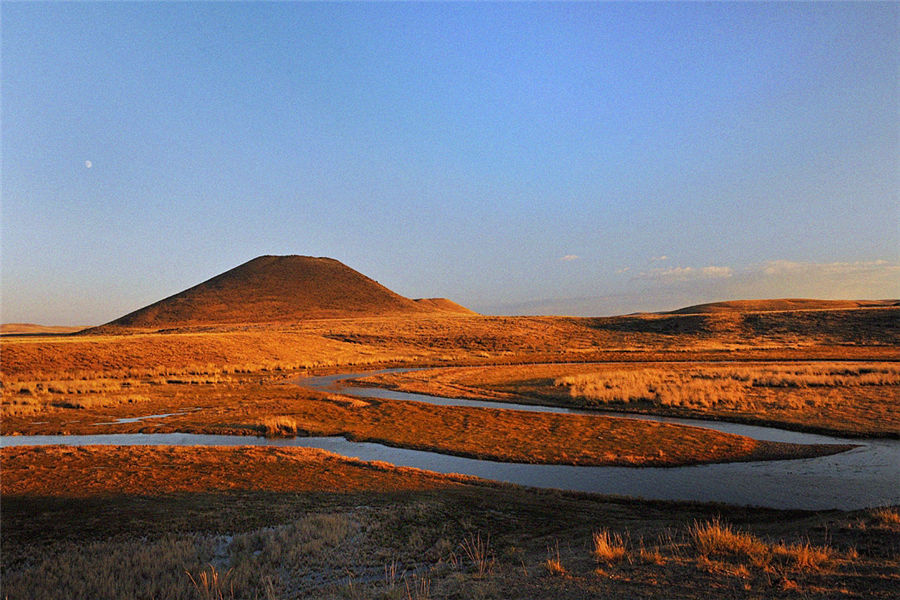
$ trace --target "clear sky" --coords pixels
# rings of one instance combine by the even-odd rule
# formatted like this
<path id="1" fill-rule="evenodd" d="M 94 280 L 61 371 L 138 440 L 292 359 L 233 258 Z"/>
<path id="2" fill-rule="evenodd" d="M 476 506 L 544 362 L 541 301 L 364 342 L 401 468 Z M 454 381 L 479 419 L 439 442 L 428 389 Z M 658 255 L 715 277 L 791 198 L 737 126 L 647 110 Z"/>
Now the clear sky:
<path id="1" fill-rule="evenodd" d="M 444 296 L 487 313 L 613 314 L 727 299 L 777 297 L 900 298 L 900 4 L 896 3 L 143 3 L 2 3 L 2 321 L 97 325 L 167 296 L 262 254 L 331 256 L 407 297 Z"/>

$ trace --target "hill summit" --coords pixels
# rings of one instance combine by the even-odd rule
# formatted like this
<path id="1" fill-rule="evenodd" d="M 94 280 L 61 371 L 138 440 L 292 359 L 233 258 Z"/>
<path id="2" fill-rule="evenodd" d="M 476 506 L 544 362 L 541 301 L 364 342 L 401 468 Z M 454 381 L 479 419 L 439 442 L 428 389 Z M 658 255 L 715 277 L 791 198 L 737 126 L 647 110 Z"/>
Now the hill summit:
<path id="1" fill-rule="evenodd" d="M 442 299 L 413 300 L 400 295 L 334 259 L 292 255 L 288 256 L 261 256 L 181 292 L 107 323 L 103 328 L 128 328 L 155 329 L 213 324 L 288 322 L 309 319 L 436 313 L 474 313 L 448 300 Z"/>

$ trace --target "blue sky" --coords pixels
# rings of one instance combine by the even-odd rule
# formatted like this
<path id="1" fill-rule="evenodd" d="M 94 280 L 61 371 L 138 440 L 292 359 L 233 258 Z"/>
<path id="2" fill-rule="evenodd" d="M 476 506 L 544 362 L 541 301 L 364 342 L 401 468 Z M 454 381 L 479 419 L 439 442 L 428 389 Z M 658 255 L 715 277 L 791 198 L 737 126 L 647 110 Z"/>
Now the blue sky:
<path id="1" fill-rule="evenodd" d="M 723 299 L 775 297 L 898 297 L 900 284 L 900 3 L 498 3 L 2 3 L 2 320 L 66 324 L 98 324 L 184 289 L 263 253 L 331 256 L 409 297 L 444 296 L 488 313 L 615 314 Z"/>

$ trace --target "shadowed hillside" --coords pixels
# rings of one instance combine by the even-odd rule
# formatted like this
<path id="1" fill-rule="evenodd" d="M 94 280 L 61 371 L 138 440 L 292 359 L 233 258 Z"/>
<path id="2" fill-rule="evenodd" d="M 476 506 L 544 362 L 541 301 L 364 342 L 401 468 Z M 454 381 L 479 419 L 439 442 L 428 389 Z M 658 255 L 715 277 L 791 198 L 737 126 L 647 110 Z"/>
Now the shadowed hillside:
<path id="1" fill-rule="evenodd" d="M 900 338 L 900 307 L 889 304 L 863 308 L 853 307 L 783 310 L 743 310 L 733 309 L 690 312 L 677 311 L 661 314 L 640 314 L 617 317 L 585 319 L 589 327 L 600 330 L 681 337 L 685 340 L 714 339 L 731 342 L 760 343 L 764 340 L 785 342 L 793 338 L 798 342 L 836 344 L 899 345 Z M 834 301 L 839 304 L 851 304 L 856 301 Z"/>
<path id="2" fill-rule="evenodd" d="M 301 256 L 261 256 L 186 290 L 126 315 L 90 332 L 123 328 L 154 329 L 214 324 L 294 322 L 309 319 L 445 312 L 468 312 L 462 307 L 444 299 L 411 300 L 395 293 L 371 279 L 333 259 Z"/>

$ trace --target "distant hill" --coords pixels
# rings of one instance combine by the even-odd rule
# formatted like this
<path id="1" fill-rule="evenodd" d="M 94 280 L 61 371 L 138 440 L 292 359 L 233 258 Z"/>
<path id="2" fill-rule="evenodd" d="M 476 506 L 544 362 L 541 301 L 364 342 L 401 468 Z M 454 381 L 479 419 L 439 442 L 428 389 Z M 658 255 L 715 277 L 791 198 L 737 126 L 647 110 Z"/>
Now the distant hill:
<path id="1" fill-rule="evenodd" d="M 403 297 L 334 259 L 302 256 L 261 256 L 186 290 L 128 314 L 97 329 L 106 330 L 123 328 L 156 329 L 214 324 L 281 323 L 312 319 L 413 314 L 471 312 L 445 299 L 427 299 L 416 301 Z"/>
<path id="2" fill-rule="evenodd" d="M 738 344 L 754 344 L 764 337 L 773 342 L 793 344 L 857 344 L 900 345 L 900 305 L 893 301 L 810 301 L 793 304 L 793 300 L 780 301 L 743 301 L 718 303 L 688 307 L 667 313 L 639 313 L 614 317 L 587 318 L 583 321 L 590 327 L 604 331 L 662 335 L 675 340 L 682 336 L 686 339 L 705 339 Z"/>
<path id="3" fill-rule="evenodd" d="M 473 315 L 477 313 L 446 298 L 423 298 L 413 300 L 418 306 L 431 312 L 441 312 L 465 314 Z"/>
<path id="4" fill-rule="evenodd" d="M 51 335 L 66 334 L 76 332 L 86 328 L 83 326 L 48 326 L 30 323 L 8 323 L 4 324 L 0 324 L 0 335 Z"/>
<path id="5" fill-rule="evenodd" d="M 738 312 L 764 312 L 806 310 L 827 310 L 850 309 L 900 306 L 900 300 L 829 300 L 807 299 L 769 299 L 765 300 L 746 300 L 726 301 L 695 305 L 666 312 L 660 314 L 696 314 Z"/>

